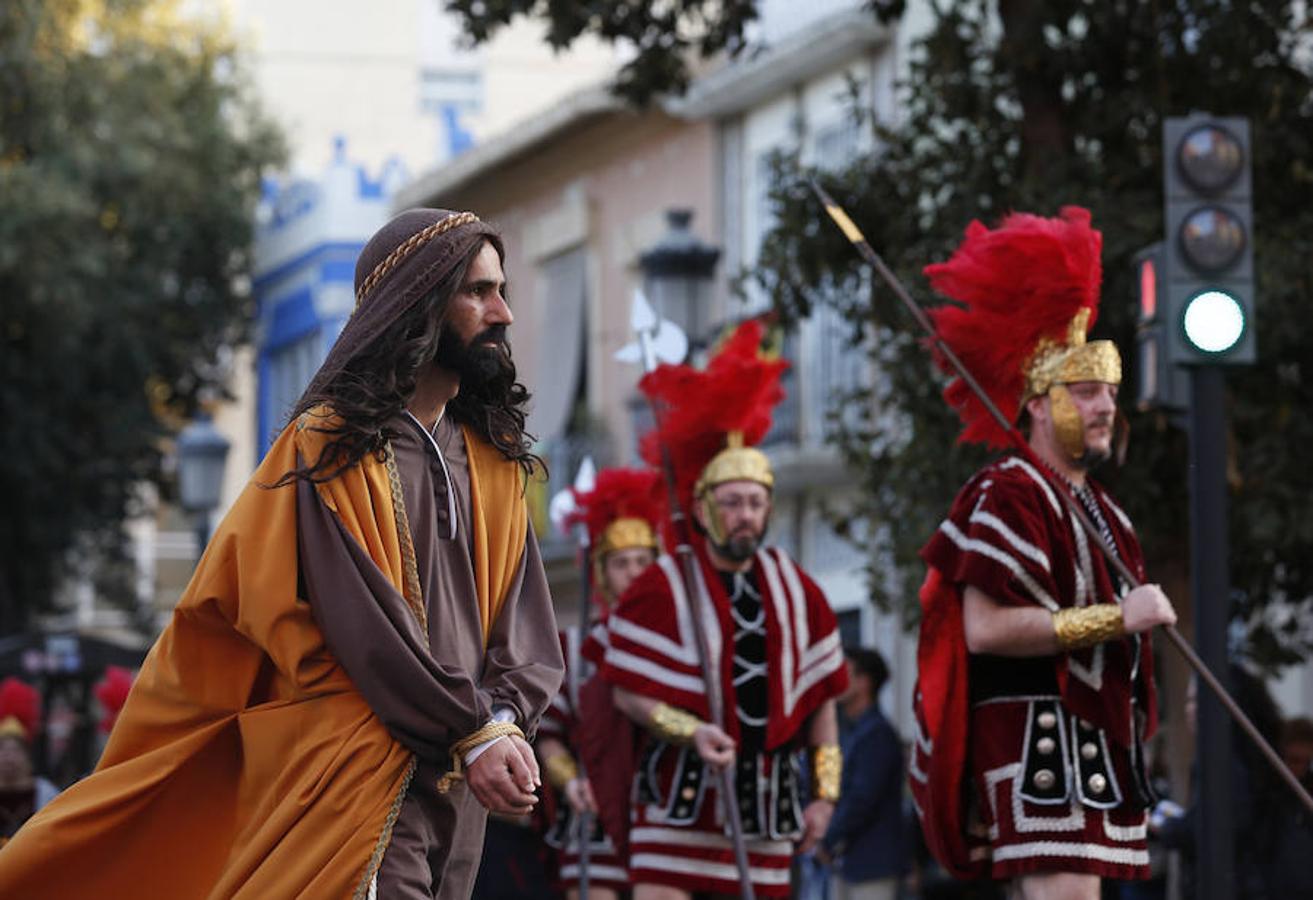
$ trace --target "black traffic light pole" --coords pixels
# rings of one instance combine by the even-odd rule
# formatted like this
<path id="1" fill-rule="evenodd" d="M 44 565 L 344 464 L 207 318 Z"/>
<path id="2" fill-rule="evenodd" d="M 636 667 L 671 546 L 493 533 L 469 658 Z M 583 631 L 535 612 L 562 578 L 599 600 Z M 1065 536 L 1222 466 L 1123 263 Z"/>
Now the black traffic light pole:
<path id="1" fill-rule="evenodd" d="M 1228 673 L 1227 633 L 1230 610 L 1229 544 L 1227 530 L 1226 439 L 1224 375 L 1220 365 L 1191 367 L 1191 394 L 1189 440 L 1189 484 L 1192 507 L 1190 519 L 1191 575 L 1196 643 L 1200 657 L 1224 683 Z M 1208 692 L 1198 691 L 1196 722 L 1198 777 L 1194 796 L 1197 881 L 1198 900 L 1228 900 L 1235 896 L 1235 826 L 1232 808 L 1232 727 L 1220 703 Z"/>
<path id="2" fill-rule="evenodd" d="M 1183 370 L 1189 375 L 1189 461 L 1191 587 L 1197 648 L 1207 667 L 1225 682 L 1231 672 L 1228 643 L 1231 607 L 1229 559 L 1225 391 L 1224 366 L 1253 363 L 1256 353 L 1253 322 L 1254 270 L 1251 151 L 1249 123 L 1244 119 L 1196 112 L 1184 117 L 1168 117 L 1163 122 L 1165 254 L 1165 363 L 1169 380 Z M 1235 847 L 1237 834 L 1232 803 L 1235 785 L 1234 732 L 1214 697 L 1199 691 L 1196 715 L 1196 760 L 1198 775 L 1194 789 L 1197 895 L 1201 900 L 1228 900 L 1236 894 Z M 1208 313 L 1230 306 L 1238 314 L 1227 328 Z M 1192 306 L 1201 311 L 1193 329 L 1190 323 Z"/>

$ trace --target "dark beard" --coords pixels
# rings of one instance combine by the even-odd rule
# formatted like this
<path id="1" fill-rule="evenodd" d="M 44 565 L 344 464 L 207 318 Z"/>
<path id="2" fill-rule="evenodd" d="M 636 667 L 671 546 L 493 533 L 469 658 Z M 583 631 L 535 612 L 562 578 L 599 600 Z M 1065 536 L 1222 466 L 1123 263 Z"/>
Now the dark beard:
<path id="1" fill-rule="evenodd" d="M 468 343 L 462 342 L 453 329 L 447 328 L 442 330 L 434 357 L 436 364 L 460 375 L 462 382 L 486 383 L 496 377 L 501 370 L 506 330 L 506 325 L 494 325 L 477 335 Z M 498 346 L 490 348 L 483 345 L 488 342 L 495 342 Z"/>
<path id="2" fill-rule="evenodd" d="M 1090 471 L 1109 460 L 1114 453 L 1111 444 L 1107 450 L 1096 450 L 1087 444 L 1080 457 L 1075 460 L 1075 465 L 1085 471 Z"/>
<path id="3" fill-rule="evenodd" d="M 740 563 L 751 559 L 760 547 L 764 535 L 757 536 L 749 535 L 740 535 L 729 538 L 724 544 L 715 546 L 718 553 L 733 562 Z"/>
<path id="4" fill-rule="evenodd" d="M 1112 455 L 1111 449 L 1105 450 L 1097 450 L 1087 446 L 1081 456 L 1075 460 L 1075 465 L 1079 468 L 1085 471 L 1090 471 L 1096 468 L 1110 459 Z"/>

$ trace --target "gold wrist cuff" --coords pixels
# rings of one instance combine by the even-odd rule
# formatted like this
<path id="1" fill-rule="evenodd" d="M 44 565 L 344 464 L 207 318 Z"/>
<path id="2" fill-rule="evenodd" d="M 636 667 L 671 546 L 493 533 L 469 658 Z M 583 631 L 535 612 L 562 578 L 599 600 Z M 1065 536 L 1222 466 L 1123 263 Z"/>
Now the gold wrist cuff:
<path id="1" fill-rule="evenodd" d="M 1059 646 L 1065 650 L 1082 649 L 1124 635 L 1124 622 L 1120 606 L 1112 603 L 1099 603 L 1087 607 L 1061 609 L 1053 614 L 1053 625 Z"/>
<path id="2" fill-rule="evenodd" d="M 836 744 L 824 744 L 812 748 L 813 794 L 815 798 L 832 802 L 839 800 L 843 761 L 840 747 Z"/>
<path id="3" fill-rule="evenodd" d="M 549 783 L 559 791 L 563 792 L 569 783 L 579 776 L 579 770 L 575 761 L 568 753 L 562 752 L 552 756 L 544 761 L 544 770 Z"/>
<path id="4" fill-rule="evenodd" d="M 671 706 L 663 702 L 658 702 L 651 712 L 650 729 L 655 736 L 669 743 L 682 745 L 690 743 L 696 730 L 703 722 L 695 716 L 683 710 Z"/>

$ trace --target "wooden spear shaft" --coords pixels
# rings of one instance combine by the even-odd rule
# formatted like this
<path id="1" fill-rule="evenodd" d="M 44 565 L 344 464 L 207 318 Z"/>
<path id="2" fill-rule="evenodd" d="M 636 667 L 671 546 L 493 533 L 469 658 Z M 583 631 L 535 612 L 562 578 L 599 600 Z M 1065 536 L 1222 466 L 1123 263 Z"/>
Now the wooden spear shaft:
<path id="1" fill-rule="evenodd" d="M 695 640 L 711 722 L 718 727 L 724 728 L 725 714 L 719 671 L 713 671 L 710 665 L 710 652 L 703 620 L 703 614 L 716 615 L 711 599 L 704 590 L 696 557 L 690 544 L 688 519 L 679 500 L 673 460 L 663 437 L 662 412 L 658 404 L 649 399 L 659 440 L 663 473 L 669 497 L 671 519 L 677 542 L 674 554 L 678 560 L 686 595 L 693 607 L 691 616 Z M 730 767 L 716 769 L 722 810 L 729 828 L 739 880 L 741 900 L 755 900 L 742 824 L 736 798 L 734 773 Z M 651 372 L 656 366 L 649 332 L 640 332 L 638 336 L 642 352 L 644 371 Z"/>
<path id="2" fill-rule="evenodd" d="M 576 717 L 580 715 L 579 693 L 583 660 L 581 651 L 588 633 L 592 586 L 590 559 L 591 553 L 587 527 L 582 523 L 576 526 L 581 557 L 580 566 L 581 596 L 576 645 L 570 661 L 568 688 L 570 701 Z M 579 875 L 578 895 L 580 900 L 588 900 L 590 868 L 590 842 L 593 829 L 593 817 L 588 811 L 581 811 L 575 817 L 578 837 Z M 579 765 L 581 778 L 587 776 L 581 759 Z"/>

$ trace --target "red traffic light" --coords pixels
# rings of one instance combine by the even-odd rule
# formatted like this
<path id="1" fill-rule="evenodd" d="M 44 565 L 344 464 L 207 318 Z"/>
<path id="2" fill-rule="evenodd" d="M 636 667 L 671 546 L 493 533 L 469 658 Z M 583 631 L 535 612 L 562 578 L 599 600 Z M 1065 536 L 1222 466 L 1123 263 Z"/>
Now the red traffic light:
<path id="1" fill-rule="evenodd" d="M 1140 321 L 1145 322 L 1155 319 L 1157 310 L 1157 274 L 1154 260 L 1150 258 L 1141 260 L 1139 270 L 1139 295 Z"/>

